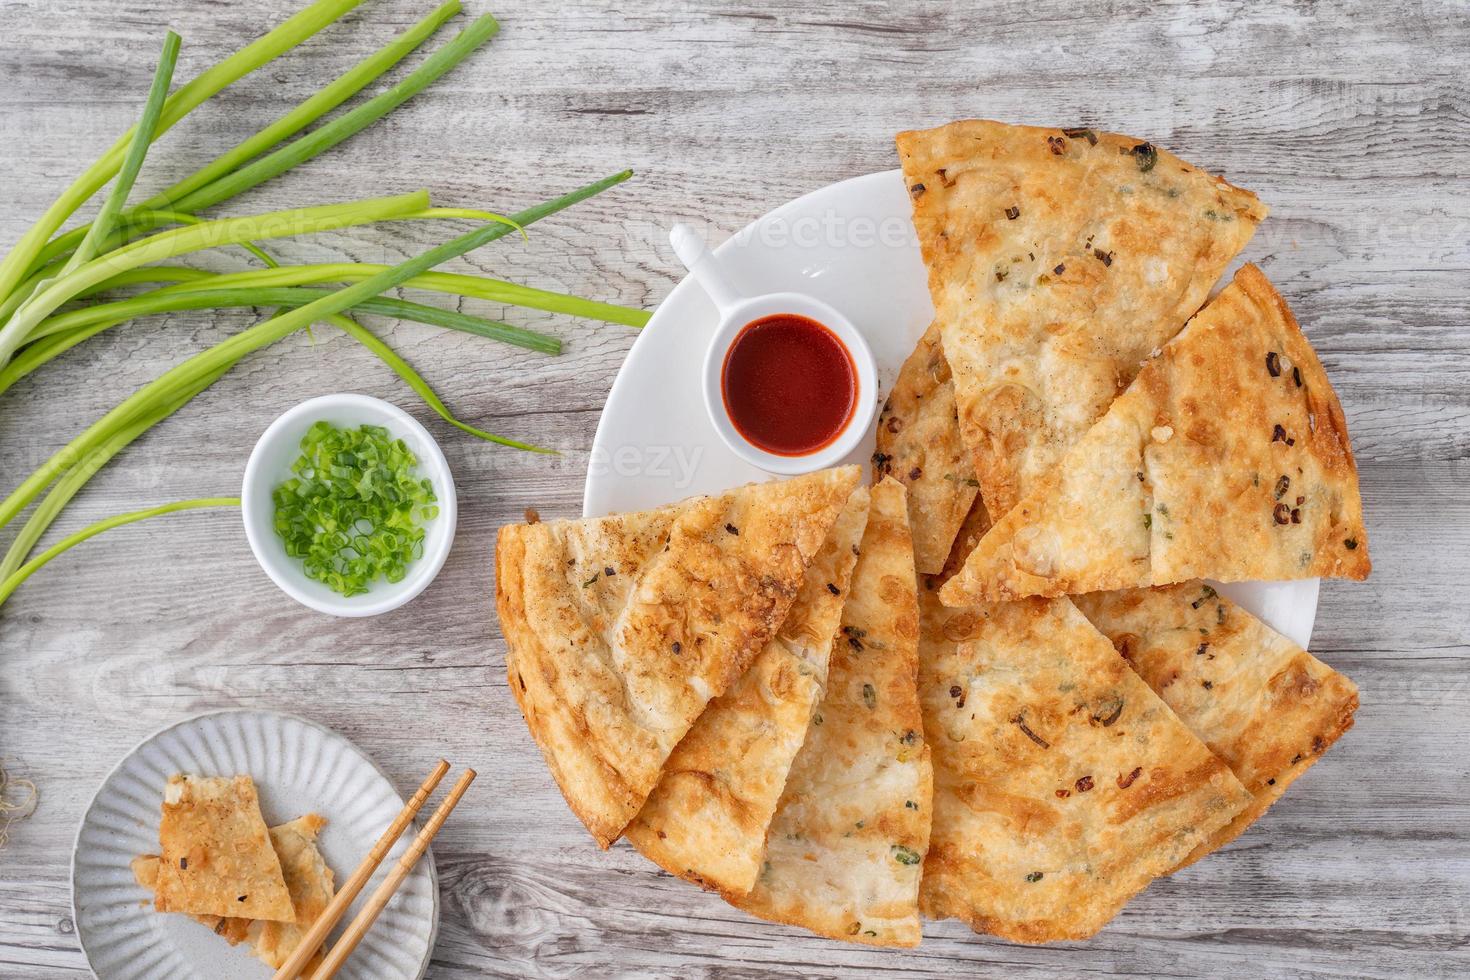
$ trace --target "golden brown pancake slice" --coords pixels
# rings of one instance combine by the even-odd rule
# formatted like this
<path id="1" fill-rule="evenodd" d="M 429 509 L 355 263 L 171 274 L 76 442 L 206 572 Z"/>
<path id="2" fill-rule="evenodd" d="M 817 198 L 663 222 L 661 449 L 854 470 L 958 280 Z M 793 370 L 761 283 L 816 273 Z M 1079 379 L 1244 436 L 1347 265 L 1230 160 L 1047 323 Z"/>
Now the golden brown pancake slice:
<path id="1" fill-rule="evenodd" d="M 871 508 L 839 633 L 832 648 L 826 692 L 792 769 L 767 836 L 765 863 L 749 895 L 727 897 L 733 904 L 763 919 L 804 927 L 829 938 L 883 946 L 915 946 L 921 939 L 917 897 L 922 862 L 928 843 L 932 775 L 916 693 L 917 606 L 912 551 L 903 486 L 887 478 L 871 490 Z"/>
<path id="2" fill-rule="evenodd" d="M 296 920 L 291 923 L 194 914 L 189 916 L 223 937 L 232 946 L 248 938 L 257 957 L 275 969 L 283 965 L 333 897 L 333 874 L 318 851 L 314 841 L 327 820 L 316 814 L 309 814 L 269 830 L 271 842 L 281 863 L 285 882 L 291 897 Z M 131 865 L 137 883 L 152 892 L 156 889 L 161 858 L 155 854 L 134 858 Z M 308 975 L 319 964 L 321 955 L 319 951 L 303 970 Z"/>
<path id="3" fill-rule="evenodd" d="M 939 573 L 958 532 L 977 495 L 979 486 L 972 461 L 961 439 L 957 421 L 954 388 L 937 321 L 929 327 L 901 369 L 879 418 L 873 464 L 875 482 L 889 474 L 906 486 L 916 568 L 919 573 Z"/>
<path id="4" fill-rule="evenodd" d="M 600 519 L 507 526 L 500 531 L 497 549 L 497 609 L 506 640 L 509 683 L 530 729 L 571 808 L 605 848 L 620 835 L 654 788 L 666 759 L 710 700 L 722 694 L 759 654 L 788 613 L 806 572 L 859 479 L 858 467 L 843 467 L 779 482 L 756 484 L 656 511 Z"/>
<path id="5" fill-rule="evenodd" d="M 1321 364 L 1283 300 L 1258 269 L 1247 264 L 1232 283 L 1147 363 L 1132 386 L 1050 473 L 1037 481 L 1023 501 L 999 519 L 940 594 L 952 605 L 1167 584 L 1205 577 L 1220 581 L 1297 579 L 1319 576 L 1365 579 L 1370 569 L 1357 476 L 1342 408 Z"/>
<path id="6" fill-rule="evenodd" d="M 249 927 L 253 919 L 202 914 L 192 914 L 188 916 L 222 937 L 232 946 L 237 945 L 247 938 Z M 139 855 L 129 863 L 136 882 L 151 893 L 156 892 L 157 882 L 161 859 L 158 855 Z"/>
<path id="7" fill-rule="evenodd" d="M 742 895 L 750 890 L 761 867 L 767 832 L 793 760 L 804 741 L 825 683 L 828 662 L 868 514 L 868 492 L 860 487 L 851 494 L 829 537 L 807 571 L 803 586 L 778 634 L 744 674 L 720 697 L 712 700 L 668 759 L 658 785 L 624 834 L 639 851 L 669 872 L 723 893 Z"/>
<path id="8" fill-rule="evenodd" d="M 1256 197 L 1142 140 L 1084 129 L 1061 130 L 968 119 L 930 130 L 900 133 L 897 142 L 946 356 L 952 370 L 961 431 L 974 461 L 982 496 L 993 514 L 1004 515 L 1086 430 L 1135 376 L 1140 362 L 1179 330 L 1250 238 L 1268 210 Z"/>
<path id="9" fill-rule="evenodd" d="M 978 544 L 992 524 L 992 518 L 982 499 L 977 496 L 973 502 L 960 527 L 953 542 L 949 558 L 944 564 L 939 577 L 945 580 L 962 566 L 965 559 Z"/>
<path id="10" fill-rule="evenodd" d="M 1200 581 L 1161 587 L 1075 596 L 1077 607 L 1110 640 L 1136 672 L 1201 740 L 1230 767 L 1254 798 L 1253 804 L 1197 847 L 1186 860 L 1187 864 L 1231 841 L 1251 824 L 1352 725 L 1359 698 L 1355 684 Z"/>
<path id="11" fill-rule="evenodd" d="M 257 920 L 251 923 L 248 934 L 256 956 L 274 969 L 279 969 L 295 951 L 334 896 L 334 876 L 317 847 L 316 840 L 327 820 L 313 812 L 270 830 L 272 844 L 280 860 L 296 918 L 290 923 Z M 302 971 L 309 976 L 323 956 L 323 949 L 318 949 Z"/>
<path id="12" fill-rule="evenodd" d="M 1252 797 L 1229 770 L 1126 665 L 1107 641 L 1066 599 L 1033 600 L 960 609 L 944 607 L 927 588 L 921 596 L 920 687 L 926 738 L 934 753 L 934 821 L 922 884 L 921 906 L 926 917 L 959 918 L 976 930 L 1027 944 L 1086 938 L 1096 933 L 1154 878 L 1166 874 L 1251 804 Z"/>
<path id="13" fill-rule="evenodd" d="M 161 853 L 155 888 L 155 906 L 158 911 L 289 922 L 296 918 L 281 868 L 261 814 L 254 782 L 248 776 L 208 777 L 174 774 L 166 785 L 159 832 Z"/>

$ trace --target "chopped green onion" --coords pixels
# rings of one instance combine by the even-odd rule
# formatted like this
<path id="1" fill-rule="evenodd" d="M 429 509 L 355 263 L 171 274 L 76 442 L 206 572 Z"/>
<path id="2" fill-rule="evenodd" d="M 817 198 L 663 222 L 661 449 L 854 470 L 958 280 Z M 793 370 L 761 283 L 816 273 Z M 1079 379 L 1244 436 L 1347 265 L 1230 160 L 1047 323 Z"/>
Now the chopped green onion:
<path id="1" fill-rule="evenodd" d="M 395 584 L 405 578 L 410 564 L 422 555 L 425 537 L 424 524 L 438 515 L 437 498 L 430 480 L 417 474 L 418 461 L 403 439 L 393 439 L 384 427 L 363 424 L 357 429 L 340 429 L 325 421 L 316 421 L 301 439 L 301 455 L 291 465 L 292 476 L 273 490 L 274 515 L 273 526 L 289 557 L 301 560 L 306 575 L 346 597 L 364 594 L 379 579 Z"/>

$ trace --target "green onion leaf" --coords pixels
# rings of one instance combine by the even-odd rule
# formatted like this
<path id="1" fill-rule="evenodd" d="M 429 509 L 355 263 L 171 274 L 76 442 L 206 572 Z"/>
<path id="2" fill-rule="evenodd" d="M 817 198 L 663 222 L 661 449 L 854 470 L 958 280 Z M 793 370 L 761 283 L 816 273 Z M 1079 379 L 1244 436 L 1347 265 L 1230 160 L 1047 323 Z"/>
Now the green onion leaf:
<path id="1" fill-rule="evenodd" d="M 409 194 L 210 221 L 193 226 L 166 231 L 129 244 L 90 261 L 69 274 L 41 287 L 0 330 L 0 365 L 6 363 L 19 345 L 27 340 L 34 326 L 64 303 L 117 273 L 194 251 L 253 240 L 296 236 L 384 220 L 391 216 L 418 211 L 428 206 L 428 193 L 421 191 Z"/>
<path id="2" fill-rule="evenodd" d="M 63 276 L 98 255 L 100 243 L 111 233 L 158 129 L 165 101 L 177 61 L 181 38 L 170 30 L 166 35 L 162 52 L 139 123 L 133 128 L 133 135 L 119 173 L 108 196 L 86 234 L 61 271 Z"/>
<path id="3" fill-rule="evenodd" d="M 244 288 L 159 294 L 162 290 L 114 302 L 85 307 L 58 315 L 38 324 L 32 335 L 35 341 L 105 322 L 112 325 L 141 316 L 182 310 L 266 306 L 293 308 L 333 294 L 331 290 L 306 288 Z M 354 308 L 363 312 L 405 319 L 473 334 L 527 349 L 552 354 L 561 353 L 561 341 L 555 337 L 463 313 L 390 297 L 367 298 Z"/>
<path id="4" fill-rule="evenodd" d="M 308 324 L 343 311 L 403 283 L 441 263 L 504 236 L 512 230 L 505 224 L 491 224 L 462 236 L 360 282 L 236 334 L 212 348 L 186 360 L 138 390 L 72 440 L 22 482 L 10 495 L 0 502 L 0 526 L 4 526 L 77 459 L 104 442 L 135 417 L 185 392 L 205 377 L 252 352 L 277 341 Z M 522 227 L 595 195 L 632 177 L 632 171 L 626 170 L 514 215 L 513 220 Z"/>
<path id="5" fill-rule="evenodd" d="M 182 87 L 167 99 L 154 134 L 155 140 L 195 108 L 230 84 L 290 50 L 358 5 L 362 0 L 318 0 L 270 32 L 206 71 Z M 119 171 L 132 137 L 131 130 L 117 140 L 111 148 L 85 171 L 32 226 L 0 264 L 0 299 L 6 299 L 32 267 L 35 255 L 68 218 L 88 199 Z"/>
<path id="6" fill-rule="evenodd" d="M 540 453 L 555 453 L 552 450 L 496 435 L 467 424 L 456 418 L 424 379 L 400 356 L 385 343 L 355 321 L 339 314 L 328 318 L 330 322 L 342 329 L 377 356 L 404 381 L 447 423 L 473 436 L 491 442 L 522 450 Z"/>
<path id="7" fill-rule="evenodd" d="M 480 17 L 404 79 L 374 98 L 279 149 L 172 202 L 173 210 L 197 212 L 252 188 L 316 156 L 359 132 L 422 91 L 457 65 L 497 33 L 500 27 L 493 17 L 487 14 Z"/>
<path id="8" fill-rule="evenodd" d="M 4 603 L 20 584 L 51 561 L 66 551 L 87 540 L 111 529 L 154 517 L 186 510 L 215 507 L 239 507 L 240 501 L 239 497 L 218 497 L 181 501 L 114 516 L 93 524 L 63 539 L 0 581 L 0 604 Z"/>
<path id="9" fill-rule="evenodd" d="M 402 284 L 406 288 L 415 288 L 642 328 L 652 316 L 650 312 L 480 276 L 432 271 L 411 278 Z M 152 281 L 183 281 L 158 292 L 182 292 L 208 288 L 305 285 L 334 282 L 358 282 L 384 271 L 391 266 L 366 263 L 330 263 L 286 266 L 278 270 L 253 270 L 226 274 L 201 282 L 208 274 L 164 266 L 130 271 L 100 288 L 123 286 Z M 159 274 L 156 280 L 148 278 L 155 271 Z"/>

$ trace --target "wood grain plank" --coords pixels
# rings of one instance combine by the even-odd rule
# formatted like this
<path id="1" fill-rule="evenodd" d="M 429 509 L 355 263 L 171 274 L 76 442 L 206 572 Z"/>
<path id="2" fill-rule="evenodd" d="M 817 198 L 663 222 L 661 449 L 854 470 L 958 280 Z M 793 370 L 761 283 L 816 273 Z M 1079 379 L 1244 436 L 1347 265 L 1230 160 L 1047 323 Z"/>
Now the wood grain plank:
<path id="1" fill-rule="evenodd" d="M 832 976 L 1457 976 L 1470 969 L 1470 814 L 1464 746 L 1470 738 L 1470 169 L 1469 23 L 1455 0 L 1412 5 L 1002 1 L 995 4 L 650 2 L 622 9 L 513 0 L 494 7 L 504 32 L 489 48 L 378 127 L 222 209 L 231 214 L 428 187 L 438 202 L 510 210 L 625 165 L 640 171 L 633 183 L 456 263 L 459 268 L 651 309 L 679 278 L 662 229 L 692 219 L 716 239 L 784 201 L 838 179 L 894 167 L 893 132 L 967 116 L 1106 127 L 1151 139 L 1260 193 L 1274 212 L 1246 253 L 1277 281 L 1317 346 L 1347 410 L 1361 471 L 1376 574 L 1364 585 L 1324 584 L 1313 650 L 1359 682 L 1363 700 L 1356 727 L 1252 830 L 1220 854 L 1148 890 L 1095 940 L 1033 950 L 975 936 L 954 923 L 929 924 L 925 946 L 905 953 L 849 948 L 749 919 L 619 847 L 600 853 L 562 803 L 503 685 L 504 646 L 490 606 L 493 532 L 533 504 L 547 517 L 576 514 L 601 404 L 635 332 L 477 302 L 462 307 L 562 336 L 567 353 L 553 360 L 420 326 L 369 319 L 466 420 L 563 451 L 534 459 L 453 435 L 367 353 L 326 328 L 258 353 L 108 467 L 67 511 L 65 527 L 159 500 L 233 491 L 260 428 L 308 395 L 350 388 L 405 404 L 442 439 L 461 492 L 461 528 L 444 573 L 413 606 L 366 623 L 311 617 L 287 606 L 254 564 L 232 514 L 191 514 L 117 531 L 54 563 L 0 612 L 0 757 L 41 784 L 41 804 L 0 853 L 0 974 L 56 978 L 85 972 L 70 917 L 68 860 L 76 822 L 107 768 L 148 730 L 210 707 L 259 706 L 305 713 L 353 738 L 405 788 L 442 752 L 485 775 L 437 842 L 445 915 L 431 976 Z M 13 242 L 69 179 L 132 122 L 165 24 L 185 36 L 179 78 L 186 78 L 290 13 L 297 0 L 159 6 L 155 0 L 8 0 L 0 40 L 0 243 Z M 200 312 L 141 320 L 90 342 L 0 398 L 0 482 L 8 486 L 122 397 L 181 358 L 253 322 L 251 314 Z M 164 137 L 150 157 L 139 192 L 155 192 L 273 118 L 423 14 L 422 2 L 372 0 L 286 59 L 246 79 Z M 272 245 L 287 260 L 396 261 L 438 242 L 442 227 L 399 224 Z M 207 261 L 235 269 L 249 260 L 229 253 Z"/>

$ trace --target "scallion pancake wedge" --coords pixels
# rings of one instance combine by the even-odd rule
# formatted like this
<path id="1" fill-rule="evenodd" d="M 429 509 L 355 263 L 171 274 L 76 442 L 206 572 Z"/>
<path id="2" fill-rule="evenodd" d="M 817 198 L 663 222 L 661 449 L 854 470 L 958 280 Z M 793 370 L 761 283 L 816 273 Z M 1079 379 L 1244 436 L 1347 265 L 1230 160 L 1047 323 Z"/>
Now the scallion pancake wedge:
<path id="1" fill-rule="evenodd" d="M 921 889 L 921 908 L 929 918 L 960 918 L 976 930 L 1026 944 L 1081 939 L 1094 935 L 1152 880 L 1173 870 L 1195 849 L 1250 806 L 1253 799 L 1232 773 L 1137 676 L 1067 599 L 1032 600 L 962 609 L 944 607 L 927 588 L 921 595 L 920 689 L 926 738 L 933 751 L 934 783 L 933 825 Z"/>
<path id="2" fill-rule="evenodd" d="M 162 912 L 184 912 L 192 915 L 294 922 L 295 914 L 279 860 L 271 844 L 269 832 L 261 813 L 255 784 L 249 776 L 219 777 L 173 774 L 165 786 L 159 831 L 160 859 L 154 888 L 155 908 Z"/>
<path id="3" fill-rule="evenodd" d="M 641 853 L 671 873 L 719 892 L 742 895 L 750 890 L 761 867 L 766 834 L 794 759 L 804 740 L 824 688 L 828 662 L 868 514 L 868 490 L 854 490 L 821 550 L 807 570 L 802 589 L 777 635 L 745 673 L 721 697 L 713 699 L 669 757 L 657 786 L 624 835 Z"/>
<path id="4" fill-rule="evenodd" d="M 567 802 L 603 848 L 615 841 L 655 787 L 665 760 L 706 706 L 745 671 L 787 616 L 806 572 L 859 479 L 858 468 L 849 466 L 777 482 L 754 484 L 656 511 L 598 519 L 507 526 L 500 531 L 497 547 L 497 610 L 507 642 L 508 682 Z"/>
<path id="5" fill-rule="evenodd" d="M 248 933 L 255 955 L 273 969 L 279 969 L 290 958 L 334 897 L 334 875 L 318 849 L 317 838 L 328 821 L 318 814 L 310 813 L 289 822 L 270 829 L 272 845 L 279 857 L 296 916 L 293 923 L 257 921 L 251 923 Z M 318 949 L 307 962 L 305 970 L 309 974 L 319 965 L 324 949 Z"/>
<path id="6" fill-rule="evenodd" d="M 254 919 L 195 913 L 188 916 L 212 931 L 233 947 L 248 938 L 248 930 Z M 136 883 L 151 894 L 155 893 L 162 858 L 157 855 L 150 854 L 134 857 L 129 864 Z"/>
<path id="7" fill-rule="evenodd" d="M 915 946 L 921 938 L 917 899 L 922 860 L 928 845 L 932 773 L 916 693 L 917 608 L 915 578 L 904 488 L 887 478 L 871 490 L 871 508 L 842 621 L 842 629 L 832 649 L 826 693 L 792 769 L 768 834 L 764 866 L 749 895 L 727 897 L 733 904 L 761 918 L 802 927 L 829 938 L 882 946 Z"/>
<path id="8" fill-rule="evenodd" d="M 889 474 L 905 485 L 917 572 L 939 573 L 979 490 L 973 463 L 960 436 L 951 372 L 943 353 L 938 322 L 931 324 L 901 369 L 878 420 L 873 465 L 875 481 Z"/>
<path id="9" fill-rule="evenodd" d="M 316 847 L 316 840 L 327 819 L 312 813 L 269 829 L 270 841 L 280 863 L 295 915 L 294 921 L 289 922 L 195 914 L 189 916 L 210 929 L 233 946 L 248 939 L 255 955 L 272 968 L 280 968 L 290 956 L 332 899 L 334 892 L 334 876 Z M 137 884 L 152 892 L 156 891 L 161 862 L 158 855 L 142 855 L 130 862 Z M 308 976 L 319 964 L 323 955 L 318 951 L 307 962 L 305 969 Z"/>
<path id="10" fill-rule="evenodd" d="M 1054 129 L 966 119 L 930 130 L 899 133 L 897 143 L 947 360 L 952 370 L 960 424 L 988 508 L 998 517 L 1008 511 L 1101 415 L 1135 375 L 1141 362 L 1183 326 L 1249 239 L 1268 209 L 1254 196 L 1138 138 L 1084 129 Z"/>
<path id="11" fill-rule="evenodd" d="M 1319 360 L 1284 301 L 1259 270 L 1249 265 L 1141 370 L 1131 387 L 1016 507 L 998 519 L 940 595 L 950 605 L 1168 584 L 1200 578 L 1222 581 L 1280 580 L 1327 576 L 1365 579 L 1371 568 L 1356 471 L 1342 408 Z"/>
<path id="12" fill-rule="evenodd" d="M 1202 582 L 1196 581 L 1166 587 L 1087 594 L 1073 599 L 1081 611 L 1114 645 L 1137 674 L 1167 703 L 1183 723 L 1228 765 L 1255 799 L 1251 806 L 1201 844 L 1185 860 L 1186 865 L 1235 838 L 1270 807 L 1352 725 L 1359 698 L 1355 684 Z"/>

